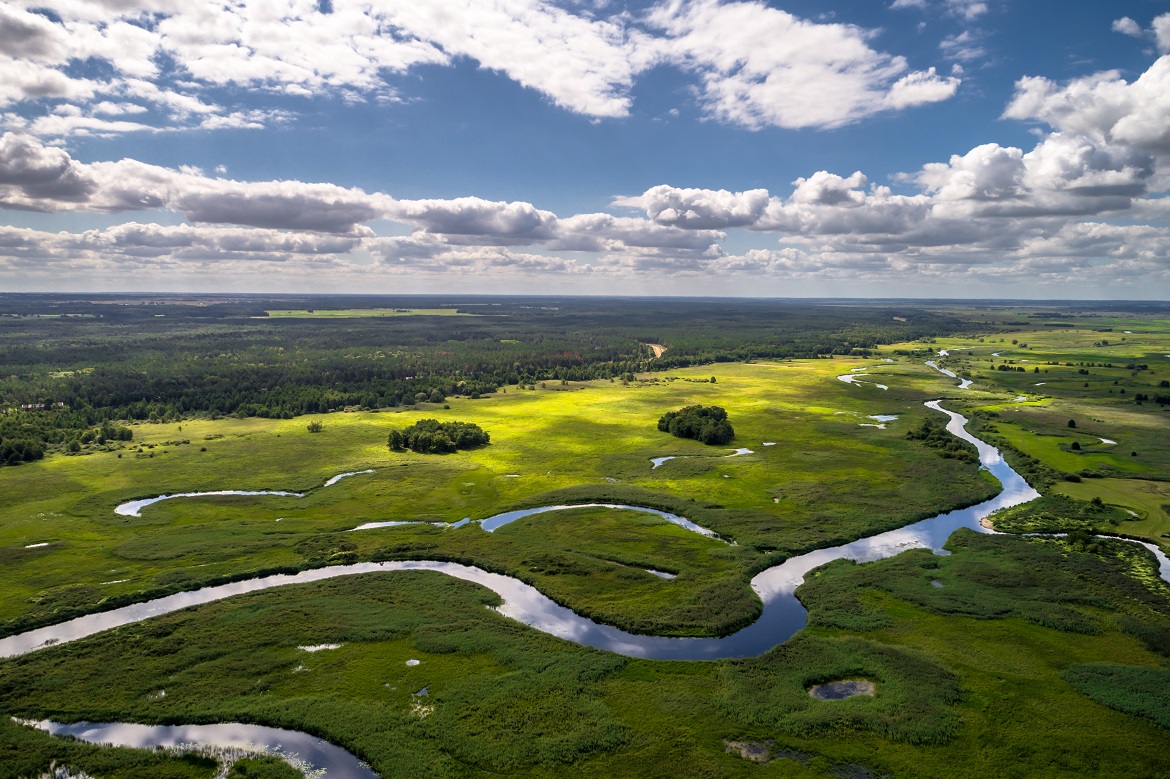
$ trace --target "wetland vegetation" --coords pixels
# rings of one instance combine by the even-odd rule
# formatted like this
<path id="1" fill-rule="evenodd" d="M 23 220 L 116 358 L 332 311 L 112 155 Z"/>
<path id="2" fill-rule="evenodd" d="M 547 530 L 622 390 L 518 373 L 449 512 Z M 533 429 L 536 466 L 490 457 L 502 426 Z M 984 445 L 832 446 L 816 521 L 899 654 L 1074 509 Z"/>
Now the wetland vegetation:
<path id="1" fill-rule="evenodd" d="M 814 571 L 797 593 L 809 612 L 807 629 L 757 658 L 708 662 L 634 660 L 543 634 L 485 608 L 499 599 L 476 585 L 428 572 L 370 574 L 243 595 L 0 662 L 0 777 L 37 776 L 55 763 L 96 776 L 214 776 L 212 759 L 100 747 L 53 738 L 9 718 L 170 723 L 249 722 L 313 733 L 366 760 L 380 775 L 831 776 L 849 768 L 895 776 L 1167 776 L 1170 592 L 1145 548 L 1099 534 L 1170 541 L 1170 411 L 1153 400 L 1170 369 L 1170 310 L 1063 305 L 839 304 L 712 301 L 273 299 L 72 300 L 48 296 L 2 296 L 3 426 L 44 448 L 44 458 L 0 470 L 0 635 L 230 579 L 358 561 L 427 559 L 457 561 L 518 578 L 581 615 L 636 633 L 670 636 L 724 636 L 754 621 L 760 608 L 750 577 L 791 556 L 865 537 L 988 498 L 999 488 L 922 402 L 936 398 L 970 418 L 977 436 L 996 445 L 1044 497 L 990 518 L 1007 536 L 958 531 L 941 557 L 921 549 L 869 564 L 837 561 Z M 659 433 L 663 409 L 722 408 L 744 456 Z M 386 446 L 393 431 L 454 424 L 473 419 L 491 441 L 438 458 Z M 710 539 L 641 512 L 594 506 L 531 516 L 491 532 L 445 525 L 521 508 L 580 503 L 633 505 L 673 512 L 719 534 Z M 304 497 L 225 495 L 162 501 L 126 517 L 113 507 L 146 496 L 228 489 L 299 492 Z M 822 702 L 807 690 L 843 679 L 871 680 L 875 694 Z M 252 757 L 231 769 L 239 776 L 281 776 L 282 767 Z M 856 367 L 890 388 L 835 380 Z M 965 389 L 924 363 L 928 359 L 974 384 Z M 726 743 L 762 745 L 750 762 Z M 366 522 L 418 523 L 349 533 Z"/>

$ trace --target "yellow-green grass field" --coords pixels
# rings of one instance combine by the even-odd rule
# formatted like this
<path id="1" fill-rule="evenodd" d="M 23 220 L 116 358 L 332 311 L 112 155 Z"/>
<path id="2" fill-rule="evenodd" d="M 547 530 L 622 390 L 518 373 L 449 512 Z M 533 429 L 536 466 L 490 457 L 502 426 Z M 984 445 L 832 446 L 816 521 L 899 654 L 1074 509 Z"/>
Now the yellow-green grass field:
<path id="1" fill-rule="evenodd" d="M 0 528 L 0 615 L 12 629 L 96 607 L 108 598 L 130 598 L 263 569 L 382 557 L 444 555 L 504 569 L 527 579 L 575 609 L 624 626 L 685 634 L 726 632 L 754 617 L 758 604 L 746 583 L 752 572 L 793 553 L 861 537 L 987 497 L 997 488 L 976 466 L 946 459 L 904 436 L 911 425 L 932 414 L 921 401 L 948 394 L 951 382 L 921 366 L 836 359 L 760 365 L 724 365 L 646 375 L 629 385 L 605 381 L 508 392 L 480 400 L 451 399 L 449 409 L 429 404 L 405 411 L 338 413 L 287 420 L 225 419 L 136 425 L 134 441 L 8 469 L 0 485 L 4 521 Z M 554 515 L 535 516 L 492 536 L 474 525 L 454 531 L 427 525 L 344 532 L 366 522 L 406 520 L 441 522 L 483 518 L 514 507 L 595 500 L 657 506 L 682 514 L 738 545 L 706 539 L 667 524 L 655 531 L 672 544 L 654 543 L 655 536 L 632 533 L 624 557 L 603 534 L 576 534 Z M 389 431 L 425 417 L 476 422 L 492 435 L 489 446 L 445 456 L 390 452 L 385 443 Z M 694 403 L 723 405 L 737 430 L 730 447 L 709 447 L 657 431 L 656 420 L 663 412 Z M 307 497 L 214 497 L 177 499 L 146 507 L 139 518 L 118 516 L 113 507 L 135 497 L 226 489 L 302 491 Z M 891 389 L 845 385 L 835 376 L 864 365 L 880 366 Z M 640 570 L 635 586 L 626 581 L 633 566 L 683 573 L 668 584 Z M 612 521 L 641 529 L 646 516 L 622 512 Z M 873 414 L 899 414 L 887 428 L 865 427 Z M 375 469 L 322 489 L 336 473 Z M 589 575 L 558 576 L 557 565 L 570 563 Z M 681 456 L 652 470 L 650 457 Z M 557 564 L 531 565 L 538 552 Z M 751 448 L 750 455 L 728 457 L 734 447 Z M 306 428 L 315 420 L 324 428 L 316 434 Z"/>

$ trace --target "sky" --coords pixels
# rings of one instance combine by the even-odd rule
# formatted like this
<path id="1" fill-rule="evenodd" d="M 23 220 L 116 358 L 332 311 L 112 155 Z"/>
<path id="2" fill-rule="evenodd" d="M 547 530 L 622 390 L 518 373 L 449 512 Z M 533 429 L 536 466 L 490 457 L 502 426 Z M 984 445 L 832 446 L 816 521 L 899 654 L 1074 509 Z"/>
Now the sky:
<path id="1" fill-rule="evenodd" d="M 688 0 L 362 0 L 0 0 L 0 291 L 405 293 L 1116 299 L 1168 299 L 1170 284 L 1170 0 Z"/>

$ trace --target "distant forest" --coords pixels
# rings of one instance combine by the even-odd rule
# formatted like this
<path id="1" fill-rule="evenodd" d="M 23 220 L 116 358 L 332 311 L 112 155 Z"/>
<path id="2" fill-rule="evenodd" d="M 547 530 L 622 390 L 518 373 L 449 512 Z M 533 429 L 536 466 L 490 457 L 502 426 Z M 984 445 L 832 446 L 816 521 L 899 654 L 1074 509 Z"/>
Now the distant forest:
<path id="1" fill-rule="evenodd" d="M 34 459 L 47 449 L 96 441 L 112 423 L 123 421 L 175 421 L 194 415 L 291 418 L 300 414 L 442 402 L 452 396 L 478 397 L 511 386 L 620 377 L 641 371 L 723 362 L 868 354 L 878 344 L 989 329 L 946 314 L 908 306 L 750 300 L 568 298 L 201 296 L 112 296 L 0 295 L 0 452 L 3 463 Z M 380 318 L 269 318 L 267 310 L 371 310 L 453 308 L 470 316 L 403 316 Z M 660 358 L 652 358 L 650 343 L 668 347 Z"/>

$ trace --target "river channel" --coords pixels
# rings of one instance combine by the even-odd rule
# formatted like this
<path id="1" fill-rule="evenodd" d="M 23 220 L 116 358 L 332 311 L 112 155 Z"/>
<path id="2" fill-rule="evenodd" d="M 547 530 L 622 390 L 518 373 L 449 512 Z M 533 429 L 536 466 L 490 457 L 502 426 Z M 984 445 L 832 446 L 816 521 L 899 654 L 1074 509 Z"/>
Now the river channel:
<path id="1" fill-rule="evenodd" d="M 750 584 L 764 605 L 757 621 L 731 635 L 719 638 L 683 638 L 637 635 L 587 619 L 558 604 L 533 587 L 514 578 L 455 563 L 435 561 L 395 561 L 324 567 L 289 575 L 276 575 L 184 592 L 0 639 L 0 657 L 16 656 L 178 610 L 261 590 L 352 575 L 383 572 L 434 571 L 481 585 L 497 593 L 503 601 L 496 611 L 548 634 L 581 644 L 631 657 L 664 660 L 713 660 L 756 656 L 785 641 L 806 625 L 807 612 L 794 593 L 810 570 L 840 558 L 866 562 L 887 558 L 911 548 L 929 548 L 942 555 L 946 539 L 959 528 L 992 533 L 979 523 L 996 510 L 1029 502 L 1040 495 L 1006 463 L 998 450 L 966 432 L 967 418 L 941 407 L 939 400 L 924 405 L 948 416 L 947 431 L 977 447 L 981 465 L 1002 484 L 1001 492 L 987 501 L 863 539 L 793 557 L 755 576 Z M 328 777 L 370 777 L 374 774 L 351 755 L 340 750 L 320 766 Z M 123 725 L 82 725 L 68 726 L 81 738 L 88 727 L 98 741 L 115 741 L 108 735 Z M 166 745 L 175 734 L 160 728 L 155 739 L 135 729 L 135 745 Z M 1170 581 L 1170 560 L 1153 544 L 1143 544 L 1158 557 L 1161 577 Z M 502 514 L 483 521 L 484 529 L 493 529 L 496 520 L 519 518 Z M 277 738 L 261 745 L 295 753 Z M 663 517 L 680 524 L 681 517 Z M 613 505 L 617 508 L 645 509 L 638 507 Z"/>
<path id="2" fill-rule="evenodd" d="M 755 656 L 788 639 L 805 625 L 807 612 L 794 593 L 809 570 L 841 557 L 862 562 L 886 558 L 910 548 L 925 547 L 940 553 L 947 538 L 960 526 L 987 533 L 979 521 L 998 509 L 1021 504 L 1039 496 L 1003 459 L 998 450 L 965 431 L 966 418 L 941 407 L 938 400 L 925 405 L 948 416 L 947 431 L 977 446 L 981 465 L 1000 481 L 1003 489 L 992 499 L 971 507 L 946 513 L 895 530 L 791 558 L 755 576 L 750 584 L 763 603 L 762 614 L 752 625 L 722 638 L 683 638 L 637 635 L 582 617 L 519 580 L 471 566 L 442 561 L 394 561 L 333 566 L 236 582 L 177 594 L 79 618 L 0 640 L 0 657 L 20 655 L 50 645 L 76 640 L 105 630 L 185 608 L 265 589 L 365 573 L 411 571 L 436 571 L 490 588 L 504 600 L 497 611 L 539 630 L 581 644 L 633 657 L 666 660 L 709 660 Z M 487 519 L 483 526 L 492 528 L 494 518 Z"/>

